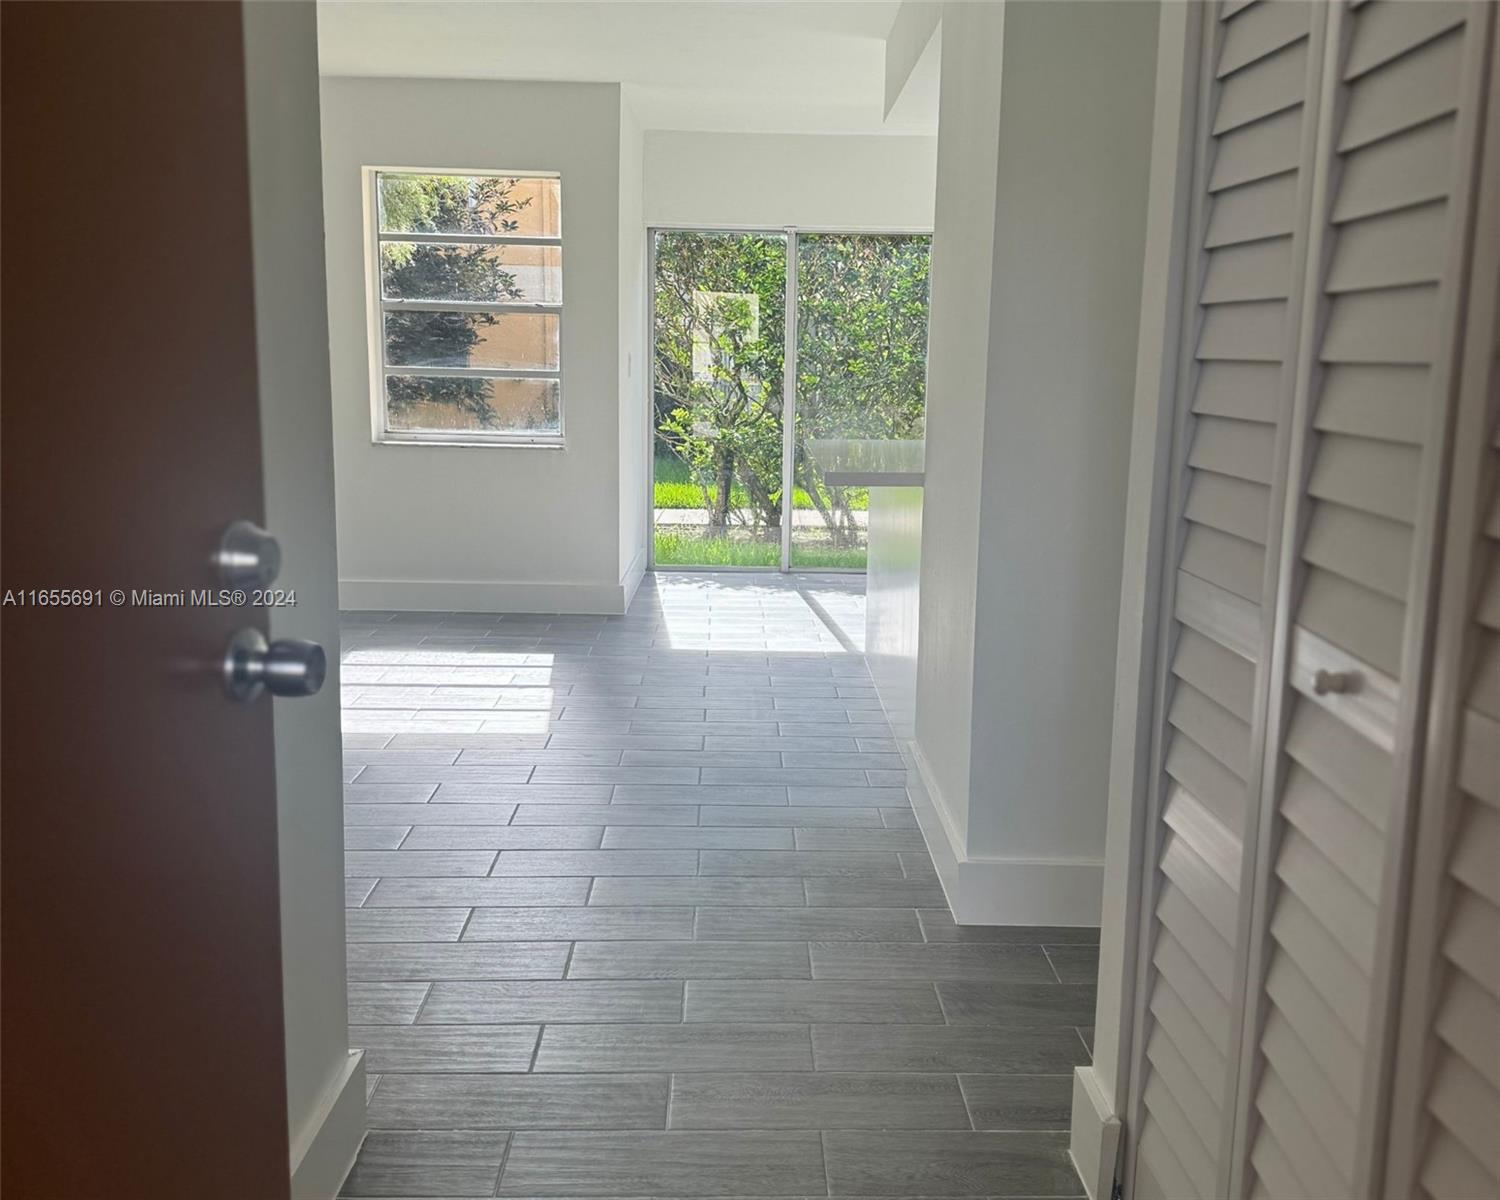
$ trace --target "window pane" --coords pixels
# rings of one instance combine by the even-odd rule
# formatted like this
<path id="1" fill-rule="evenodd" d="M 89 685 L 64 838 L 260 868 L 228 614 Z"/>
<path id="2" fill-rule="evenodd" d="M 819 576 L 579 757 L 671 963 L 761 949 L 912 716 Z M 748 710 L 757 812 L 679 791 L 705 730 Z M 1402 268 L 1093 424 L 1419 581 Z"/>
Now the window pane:
<path id="1" fill-rule="evenodd" d="M 392 366 L 480 367 L 503 369 L 557 370 L 560 366 L 560 317 L 551 313 L 487 313 L 432 311 L 385 312 L 385 362 Z"/>
<path id="2" fill-rule="evenodd" d="M 560 246 L 516 245 L 437 245 L 428 243 L 384 242 L 380 246 L 382 296 L 388 299 L 413 299 L 559 303 L 562 299 L 562 250 Z"/>
<path id="3" fill-rule="evenodd" d="M 798 345 L 791 562 L 794 567 L 865 567 L 869 494 L 863 489 L 830 486 L 808 443 L 821 439 L 917 439 L 923 435 L 928 304 L 929 237 L 916 235 L 804 234 L 798 235 Z"/>
<path id="4" fill-rule="evenodd" d="M 393 432 L 425 432 L 497 434 L 507 433 L 554 434 L 560 432 L 558 379 L 439 378 L 404 375 L 386 378 L 387 428 Z"/>
<path id="5" fill-rule="evenodd" d="M 378 177 L 380 231 L 384 233 L 399 232 L 478 234 L 511 234 L 521 236 L 560 236 L 560 181 L 553 177 L 512 177 L 381 173 Z"/>

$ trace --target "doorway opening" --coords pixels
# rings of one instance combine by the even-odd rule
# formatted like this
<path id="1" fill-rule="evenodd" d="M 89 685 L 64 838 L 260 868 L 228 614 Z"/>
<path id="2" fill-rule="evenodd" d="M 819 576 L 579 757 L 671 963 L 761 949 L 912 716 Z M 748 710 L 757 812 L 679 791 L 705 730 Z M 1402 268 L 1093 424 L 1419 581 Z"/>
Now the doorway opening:
<path id="1" fill-rule="evenodd" d="M 868 496 L 864 489 L 829 485 L 822 466 L 824 452 L 849 440 L 921 438 L 924 418 L 930 236 L 924 233 L 811 231 L 790 227 L 781 230 L 657 229 L 651 237 L 652 366 L 650 507 L 652 566 L 708 569 L 865 570 Z"/>

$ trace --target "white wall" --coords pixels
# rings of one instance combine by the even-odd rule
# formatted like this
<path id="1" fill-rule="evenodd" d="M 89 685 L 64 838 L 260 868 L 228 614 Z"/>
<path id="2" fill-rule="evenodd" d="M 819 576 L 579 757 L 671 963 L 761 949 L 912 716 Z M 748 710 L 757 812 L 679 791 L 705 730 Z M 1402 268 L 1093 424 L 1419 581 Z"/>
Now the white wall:
<path id="1" fill-rule="evenodd" d="M 1103 857 L 1115 652 L 1154 94 L 1156 5 L 1119 0 L 1062 3 L 1022 2 L 1009 6 L 1002 77 L 1001 128 L 981 509 L 970 837 L 971 852 L 1019 857 Z"/>
<path id="2" fill-rule="evenodd" d="M 626 605 L 643 576 L 647 559 L 645 510 L 648 467 L 647 428 L 648 423 L 646 282 L 647 258 L 644 211 L 644 137 L 627 101 L 620 104 L 619 257 L 619 394 L 619 571 Z"/>
<path id="3" fill-rule="evenodd" d="M 929 230 L 932 226 L 937 139 L 917 136 L 733 134 L 651 131 L 645 137 L 645 218 L 650 226 L 804 226 L 812 228 Z"/>
<path id="4" fill-rule="evenodd" d="M 324 200 L 338 510 L 341 597 L 346 607 L 595 611 L 621 611 L 620 431 L 621 101 L 619 85 L 342 78 L 323 79 Z M 368 166 L 558 171 L 562 175 L 564 258 L 563 399 L 566 449 L 372 444 L 371 387 L 367 342 L 363 168 Z"/>
<path id="5" fill-rule="evenodd" d="M 918 722 L 918 751 L 956 857 L 975 879 L 966 911 L 999 922 L 1091 925 L 1099 920 L 1111 732 L 1112 686 L 1151 134 L 1157 5 L 1137 0 L 1084 0 L 1064 5 L 1019 0 L 998 13 L 988 6 L 947 5 L 944 12 L 938 215 L 934 252 Z M 999 38 L 998 142 L 990 137 Z M 988 278 L 988 304 L 979 296 L 981 273 Z M 954 128 L 947 116 L 959 105 L 964 115 Z"/>
<path id="6" fill-rule="evenodd" d="M 977 560 L 993 243 L 995 237 L 996 167 L 1000 130 L 1000 62 L 1006 6 L 959 3 L 944 5 L 934 228 L 932 251 L 927 388 L 926 467 L 921 579 L 922 617 L 919 643 L 917 745 L 929 778 L 928 787 L 949 836 L 961 851 L 967 842 Z"/>
<path id="7" fill-rule="evenodd" d="M 348 1052 L 346 991 L 338 652 L 339 645 L 332 440 L 321 217 L 316 28 L 313 4 L 245 4 L 244 18 L 258 365 L 266 521 L 283 549 L 283 569 L 277 584 L 297 591 L 298 604 L 270 611 L 271 637 L 302 637 L 322 643 L 329 656 L 329 673 L 322 691 L 314 697 L 260 701 L 274 704 L 288 1116 L 294 1198 L 334 1196 L 365 1132 L 364 1081 L 360 1055 Z"/>

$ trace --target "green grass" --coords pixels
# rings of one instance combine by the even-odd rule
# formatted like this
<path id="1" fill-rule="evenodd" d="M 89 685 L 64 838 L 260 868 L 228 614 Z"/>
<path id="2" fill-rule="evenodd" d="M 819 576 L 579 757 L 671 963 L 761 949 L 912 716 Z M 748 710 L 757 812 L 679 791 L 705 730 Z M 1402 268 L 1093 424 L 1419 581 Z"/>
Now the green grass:
<path id="1" fill-rule="evenodd" d="M 778 568 L 780 559 L 779 543 L 772 542 L 737 540 L 725 537 L 708 537 L 667 530 L 658 530 L 655 535 L 655 562 L 657 566 L 748 567 Z M 867 558 L 863 548 L 834 549 L 793 547 L 793 567 L 800 569 L 839 568 L 865 569 Z"/>
<path id="2" fill-rule="evenodd" d="M 778 567 L 780 558 L 779 543 L 736 540 L 723 537 L 709 538 L 672 531 L 658 530 L 655 535 L 655 561 L 656 565 Z"/>
<path id="3" fill-rule="evenodd" d="M 693 481 L 690 468 L 674 454 L 657 454 L 654 463 L 654 507 L 661 509 L 698 509 L 705 507 L 703 490 Z M 748 494 L 742 485 L 736 483 L 731 489 L 730 499 L 731 507 L 738 509 L 749 508 L 750 502 Z M 864 489 L 849 489 L 848 496 L 850 509 L 858 511 L 868 509 L 868 492 Z M 796 488 L 793 495 L 793 509 L 809 510 L 815 506 L 804 488 Z M 709 489 L 711 498 L 715 489 Z"/>

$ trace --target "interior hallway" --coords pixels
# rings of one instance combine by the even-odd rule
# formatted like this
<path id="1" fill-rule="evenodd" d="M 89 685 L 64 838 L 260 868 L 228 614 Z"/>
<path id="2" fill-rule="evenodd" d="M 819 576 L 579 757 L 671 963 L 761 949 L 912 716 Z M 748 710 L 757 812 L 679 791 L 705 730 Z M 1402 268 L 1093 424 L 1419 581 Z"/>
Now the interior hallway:
<path id="1" fill-rule="evenodd" d="M 1085 1061 L 1094 1004 L 1097 930 L 956 928 L 909 808 L 901 760 L 862 659 L 863 577 L 649 574 L 626 617 L 346 613 L 343 659 L 351 1046 L 366 1050 L 370 1131 L 345 1196 L 1077 1196 L 1083 1191 L 1066 1157 L 1071 1067 Z"/>

